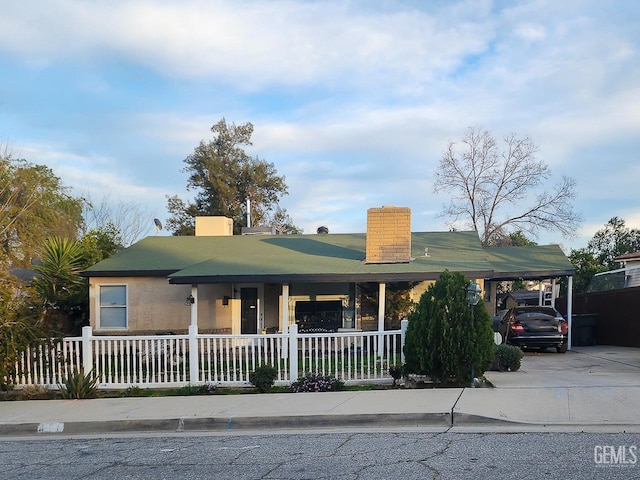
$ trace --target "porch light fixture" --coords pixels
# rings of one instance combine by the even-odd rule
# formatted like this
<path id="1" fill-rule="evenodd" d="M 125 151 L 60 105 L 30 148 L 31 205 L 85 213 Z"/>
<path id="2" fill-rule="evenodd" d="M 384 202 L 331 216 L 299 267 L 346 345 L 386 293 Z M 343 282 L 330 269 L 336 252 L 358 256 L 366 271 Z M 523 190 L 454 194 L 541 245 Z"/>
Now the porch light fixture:
<path id="1" fill-rule="evenodd" d="M 466 296 L 467 302 L 469 306 L 475 306 L 479 303 L 481 296 L 482 289 L 479 284 L 475 282 L 471 282 L 467 288 L 466 292 Z"/>
<path id="2" fill-rule="evenodd" d="M 194 304 L 195 302 L 195 297 L 194 299 L 193 295 L 189 295 L 186 299 L 184 303 L 185 306 L 190 306 Z"/>

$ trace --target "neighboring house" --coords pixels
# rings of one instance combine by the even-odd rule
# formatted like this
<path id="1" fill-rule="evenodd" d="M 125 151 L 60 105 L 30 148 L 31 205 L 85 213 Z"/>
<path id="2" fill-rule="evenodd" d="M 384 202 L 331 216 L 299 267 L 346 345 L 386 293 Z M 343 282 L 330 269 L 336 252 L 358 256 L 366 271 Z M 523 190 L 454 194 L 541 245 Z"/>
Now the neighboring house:
<path id="1" fill-rule="evenodd" d="M 616 257 L 614 260 L 621 263 L 624 270 L 625 276 L 624 286 L 629 287 L 640 286 L 640 251 L 638 251 Z"/>
<path id="2" fill-rule="evenodd" d="M 401 207 L 381 207 L 367 210 L 367 234 L 271 235 L 259 230 L 254 234 L 232 236 L 231 220 L 224 217 L 196 217 L 196 235 L 188 237 L 148 237 L 87 269 L 83 274 L 90 279 L 90 322 L 96 334 L 170 332 L 181 332 L 196 324 L 201 332 L 244 334 L 287 330 L 289 324 L 298 323 L 301 330 L 384 329 L 384 309 L 386 284 L 410 281 L 414 300 L 445 270 L 462 272 L 467 278 L 478 281 L 482 286 L 489 309 L 495 309 L 495 289 L 492 282 L 521 279 L 539 280 L 574 275 L 575 269 L 558 246 L 483 248 L 476 232 L 411 232 L 410 209 Z M 363 291 L 377 291 L 380 301 L 377 312 L 369 314 L 362 309 Z"/>
<path id="3" fill-rule="evenodd" d="M 640 252 L 632 252 L 614 258 L 614 261 L 620 262 L 623 268 L 595 274 L 592 279 L 589 288 L 589 292 L 593 292 L 613 290 L 640 286 Z"/>

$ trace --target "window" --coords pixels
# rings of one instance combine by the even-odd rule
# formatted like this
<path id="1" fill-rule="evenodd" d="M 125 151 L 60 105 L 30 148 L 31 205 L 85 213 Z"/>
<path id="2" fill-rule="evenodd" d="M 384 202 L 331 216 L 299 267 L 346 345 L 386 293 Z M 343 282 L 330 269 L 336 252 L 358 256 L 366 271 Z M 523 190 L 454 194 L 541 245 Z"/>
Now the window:
<path id="1" fill-rule="evenodd" d="M 127 328 L 127 287 L 124 285 L 101 285 L 99 293 L 99 324 L 100 328 Z"/>

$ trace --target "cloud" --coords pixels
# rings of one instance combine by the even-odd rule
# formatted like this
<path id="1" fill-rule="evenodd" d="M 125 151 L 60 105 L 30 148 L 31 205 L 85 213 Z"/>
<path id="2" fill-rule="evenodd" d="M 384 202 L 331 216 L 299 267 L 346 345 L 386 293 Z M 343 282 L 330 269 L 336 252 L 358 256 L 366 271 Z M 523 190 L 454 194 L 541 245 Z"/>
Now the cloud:
<path id="1" fill-rule="evenodd" d="M 466 55 L 483 51 L 493 32 L 482 19 L 470 20 L 468 12 L 457 9 L 436 11 L 362 8 L 341 2 L 307 2 L 285 1 L 274 2 L 134 1 L 99 1 L 87 3 L 60 0 L 42 1 L 36 10 L 18 2 L 5 6 L 0 31 L 0 45 L 5 50 L 29 59 L 35 65 L 81 58 L 86 62 L 121 57 L 178 78 L 219 77 L 250 90 L 273 84 L 319 84 L 342 88 L 344 84 L 366 84 L 371 75 L 377 75 L 389 89 L 429 80 L 463 61 Z"/>

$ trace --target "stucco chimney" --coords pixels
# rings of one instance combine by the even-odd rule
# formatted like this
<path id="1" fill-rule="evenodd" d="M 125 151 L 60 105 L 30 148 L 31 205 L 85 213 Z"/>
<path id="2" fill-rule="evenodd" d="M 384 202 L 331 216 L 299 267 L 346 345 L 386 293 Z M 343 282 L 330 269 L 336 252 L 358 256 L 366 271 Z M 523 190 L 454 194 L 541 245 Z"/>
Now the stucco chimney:
<path id="1" fill-rule="evenodd" d="M 411 259 L 411 210 L 407 207 L 384 206 L 380 208 L 370 208 L 367 212 L 366 257 L 366 263 L 408 263 Z"/>
<path id="2" fill-rule="evenodd" d="M 195 236 L 233 236 L 233 219 L 223 216 L 195 216 Z"/>

